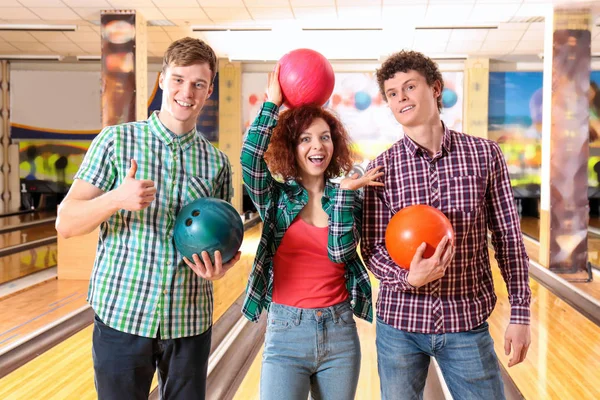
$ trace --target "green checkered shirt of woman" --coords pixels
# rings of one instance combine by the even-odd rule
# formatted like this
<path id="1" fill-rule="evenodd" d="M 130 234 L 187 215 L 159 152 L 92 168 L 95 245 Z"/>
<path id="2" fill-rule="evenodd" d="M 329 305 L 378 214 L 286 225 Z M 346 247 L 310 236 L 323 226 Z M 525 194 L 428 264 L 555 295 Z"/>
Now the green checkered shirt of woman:
<path id="1" fill-rule="evenodd" d="M 263 230 L 252 271 L 249 280 L 242 312 L 249 320 L 257 322 L 263 309 L 267 309 L 272 300 L 273 284 L 273 258 L 280 243 L 289 226 L 308 201 L 308 193 L 303 187 L 293 180 L 282 183 L 275 180 L 270 173 L 264 160 L 264 154 L 268 147 L 272 131 L 278 121 L 278 106 L 267 101 L 262 107 L 258 116 L 250 128 L 242 149 L 241 160 L 244 182 L 251 198 L 258 210 L 263 221 Z M 360 192 L 340 189 L 337 184 L 327 181 L 322 199 L 322 207 L 329 217 L 328 254 L 332 262 L 346 264 L 346 284 L 355 316 L 372 322 L 372 296 L 369 275 L 357 252 L 362 222 L 362 201 Z"/>

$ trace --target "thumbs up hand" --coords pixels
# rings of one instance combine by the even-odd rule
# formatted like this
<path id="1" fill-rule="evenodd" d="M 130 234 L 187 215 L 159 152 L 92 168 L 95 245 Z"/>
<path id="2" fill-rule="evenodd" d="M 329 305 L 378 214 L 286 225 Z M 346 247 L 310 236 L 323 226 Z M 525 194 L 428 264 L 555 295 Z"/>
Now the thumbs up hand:
<path id="1" fill-rule="evenodd" d="M 120 186 L 115 191 L 115 200 L 120 209 L 124 209 L 130 211 L 138 211 L 146 208 L 154 201 L 156 192 L 157 191 L 152 180 L 139 180 L 135 178 L 138 166 L 136 161 L 132 159 L 131 162 L 131 166 Z"/>

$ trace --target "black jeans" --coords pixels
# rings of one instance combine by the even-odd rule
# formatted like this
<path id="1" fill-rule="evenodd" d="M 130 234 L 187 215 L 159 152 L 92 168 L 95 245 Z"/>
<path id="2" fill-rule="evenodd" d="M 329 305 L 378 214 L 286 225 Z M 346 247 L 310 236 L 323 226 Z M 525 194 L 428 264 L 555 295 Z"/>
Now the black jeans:
<path id="1" fill-rule="evenodd" d="M 104 324 L 96 314 L 94 322 L 93 341 L 93 358 L 96 388 L 99 400 L 138 399 L 147 400 L 155 370 L 158 371 L 160 398 L 169 400 L 174 399 L 205 399 L 207 369 L 210 350 L 212 327 L 200 335 L 176 339 L 147 338 L 118 331 Z"/>

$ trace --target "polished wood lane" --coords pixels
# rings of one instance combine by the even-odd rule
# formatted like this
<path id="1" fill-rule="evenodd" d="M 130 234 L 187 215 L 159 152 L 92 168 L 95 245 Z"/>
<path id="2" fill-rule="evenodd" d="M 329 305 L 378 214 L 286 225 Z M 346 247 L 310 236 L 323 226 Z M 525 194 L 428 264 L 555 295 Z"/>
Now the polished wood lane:
<path id="1" fill-rule="evenodd" d="M 43 239 L 57 235 L 54 223 L 48 223 L 34 227 L 31 227 L 0 234 L 0 249 L 13 246 L 32 242 L 41 239 Z"/>
<path id="2" fill-rule="evenodd" d="M 534 239 L 539 241 L 539 230 L 540 222 L 539 218 L 531 217 L 521 217 L 520 220 L 522 233 Z"/>
<path id="3" fill-rule="evenodd" d="M 369 323 L 359 318 L 355 318 L 360 339 L 361 353 L 361 370 L 357 390 L 356 399 L 369 399 L 374 400 L 380 398 L 379 378 L 377 368 L 377 357 L 375 341 L 376 333 L 376 328 L 375 323 Z M 260 376 L 264 346 L 262 346 L 236 393 L 233 400 L 259 400 L 260 390 Z M 374 286 L 374 294 L 376 297 L 377 288 L 378 287 Z"/>
<path id="4" fill-rule="evenodd" d="M 5 217 L 0 217 L 0 228 L 3 228 L 11 226 L 16 226 L 20 225 L 24 223 L 37 221 L 50 218 L 56 218 L 56 211 L 41 211 L 39 212 L 30 213 L 24 214 L 16 215 Z"/>
<path id="5" fill-rule="evenodd" d="M 539 219 L 530 217 L 521 217 L 521 229 L 525 236 L 525 242 L 527 253 L 531 260 L 538 262 L 539 258 Z M 600 271 L 593 269 L 593 281 L 589 282 L 570 282 L 574 285 L 586 293 L 597 299 L 600 299 Z M 588 231 L 588 259 L 593 265 L 600 266 L 600 236 Z M 565 275 L 560 275 L 564 278 L 568 277 Z"/>
<path id="6" fill-rule="evenodd" d="M 494 282 L 498 299 L 496 307 L 489 320 L 491 333 L 495 343 L 495 348 L 500 360 L 526 399 L 600 399 L 600 328 L 547 289 L 531 278 L 530 282 L 532 291 L 531 322 L 532 343 L 525 362 L 508 369 L 509 357 L 504 355 L 504 333 L 510 317 L 510 305 L 508 301 L 506 287 L 491 253 L 494 273 Z"/>
<path id="7" fill-rule="evenodd" d="M 89 326 L 0 380 L 0 399 L 83 399 L 96 399 L 96 393 L 94 385 L 91 346 L 93 326 Z M 214 283 L 214 322 L 216 322 L 238 297 L 244 292 L 261 233 L 262 223 L 245 232 L 242 250 L 242 259 L 224 278 Z M 152 386 L 152 390 L 156 387 L 157 381 L 155 376 Z"/>
<path id="8" fill-rule="evenodd" d="M 589 226 L 596 229 L 600 229 L 600 218 L 598 217 L 590 217 L 589 222 Z"/>
<path id="9" fill-rule="evenodd" d="M 0 258 L 0 284 L 8 282 L 31 274 L 57 265 L 57 244 L 49 244 L 26 250 L 6 256 Z"/>
<path id="10" fill-rule="evenodd" d="M 496 351 L 500 361 L 526 399 L 535 400 L 590 399 L 600 399 L 600 328 L 535 281 L 530 280 L 533 296 L 531 310 L 531 322 L 532 344 L 525 362 L 519 365 L 508 368 L 509 357 L 504 355 L 504 335 L 510 316 L 510 306 L 507 295 L 506 287 L 494 258 L 492 250 L 489 250 L 498 302 L 494 311 L 488 320 Z M 380 399 L 375 342 L 375 325 L 357 319 L 362 354 L 361 370 L 356 399 Z M 262 348 L 235 395 L 234 400 L 251 400 L 258 399 Z M 374 294 L 378 290 L 374 284 Z"/>
<path id="11" fill-rule="evenodd" d="M 64 317 L 86 305 L 86 297 L 88 286 L 88 281 L 61 281 L 53 279 L 22 292 L 0 300 L 0 354 L 9 346 L 25 339 L 52 322 Z"/>

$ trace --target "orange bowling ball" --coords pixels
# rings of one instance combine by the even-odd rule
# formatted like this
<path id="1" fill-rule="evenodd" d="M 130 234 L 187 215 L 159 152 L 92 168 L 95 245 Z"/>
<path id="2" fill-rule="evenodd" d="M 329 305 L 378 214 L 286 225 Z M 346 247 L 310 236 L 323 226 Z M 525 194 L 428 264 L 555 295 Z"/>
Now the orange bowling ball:
<path id="1" fill-rule="evenodd" d="M 406 207 L 401 210 L 392 217 L 386 229 L 385 240 L 387 250 L 394 262 L 404 269 L 408 269 L 418 247 L 424 242 L 428 244 L 422 258 L 430 258 L 434 253 L 437 246 L 444 236 L 448 236 L 450 240 L 454 240 L 454 230 L 449 220 L 441 211 L 436 208 L 426 205 L 419 204 Z"/>

